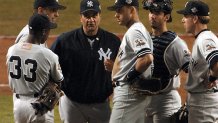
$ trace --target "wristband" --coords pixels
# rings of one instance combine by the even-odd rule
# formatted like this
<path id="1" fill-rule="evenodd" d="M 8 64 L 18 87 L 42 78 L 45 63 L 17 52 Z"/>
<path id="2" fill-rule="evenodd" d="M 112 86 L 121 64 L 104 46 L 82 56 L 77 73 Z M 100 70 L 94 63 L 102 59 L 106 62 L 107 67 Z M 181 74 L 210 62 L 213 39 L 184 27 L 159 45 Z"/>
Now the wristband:
<path id="1" fill-rule="evenodd" d="M 129 72 L 130 73 L 128 73 L 126 78 L 127 82 L 131 83 L 132 81 L 133 80 L 140 75 L 142 74 L 136 70 L 134 66 Z"/>
<path id="2" fill-rule="evenodd" d="M 218 78 L 210 75 L 209 78 L 209 82 L 213 82 Z"/>

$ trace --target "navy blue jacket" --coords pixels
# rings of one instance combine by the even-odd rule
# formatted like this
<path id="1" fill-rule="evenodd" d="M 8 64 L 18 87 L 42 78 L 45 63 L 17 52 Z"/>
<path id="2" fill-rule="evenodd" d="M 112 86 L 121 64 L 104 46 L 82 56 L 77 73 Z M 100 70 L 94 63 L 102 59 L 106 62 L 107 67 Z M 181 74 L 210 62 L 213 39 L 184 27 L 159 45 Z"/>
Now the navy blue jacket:
<path id="1" fill-rule="evenodd" d="M 119 49 L 120 43 L 121 43 L 119 38 L 113 34 L 104 30 L 100 28 L 99 29 L 93 45 L 93 47 L 91 47 L 88 41 L 87 37 L 84 33 L 82 27 L 77 29 L 64 33 L 58 37 L 56 41 L 52 44 L 51 50 L 59 56 L 59 60 L 62 70 L 65 79 L 63 85 L 62 83 L 62 88 L 65 93 L 67 97 L 74 101 L 81 103 L 99 103 L 103 102 L 111 95 L 113 91 L 111 79 L 111 72 L 106 71 L 104 67 L 104 56 L 106 56 L 113 60 L 115 60 L 117 54 Z"/>

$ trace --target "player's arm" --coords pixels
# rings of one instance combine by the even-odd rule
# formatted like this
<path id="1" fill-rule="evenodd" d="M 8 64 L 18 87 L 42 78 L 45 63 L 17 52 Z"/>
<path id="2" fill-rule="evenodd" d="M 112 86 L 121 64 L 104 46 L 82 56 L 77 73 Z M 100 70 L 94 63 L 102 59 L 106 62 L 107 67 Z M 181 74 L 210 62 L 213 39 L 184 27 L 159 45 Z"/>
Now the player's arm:
<path id="1" fill-rule="evenodd" d="M 129 41 L 127 41 L 127 45 L 133 50 L 137 57 L 136 62 L 135 64 L 127 74 L 126 79 L 126 81 L 130 83 L 130 85 L 133 81 L 131 80 L 133 80 L 143 73 L 149 66 L 152 62 L 153 61 L 153 57 L 151 49 L 149 43 L 151 43 L 151 39 L 149 38 L 149 34 L 144 34 L 144 35 L 147 35 L 147 39 L 146 36 L 141 36 L 143 35 L 142 32 L 139 30 L 133 30 L 129 36 L 129 38 L 128 36 Z"/>
<path id="2" fill-rule="evenodd" d="M 127 82 L 129 82 L 130 84 L 134 81 L 131 80 L 133 80 L 143 73 L 143 72 L 147 70 L 147 69 L 151 64 L 153 60 L 153 55 L 151 54 L 146 54 L 142 56 L 137 58 L 135 66 L 130 70 L 126 77 Z"/>
<path id="3" fill-rule="evenodd" d="M 212 82 L 218 79 L 218 58 L 215 63 L 211 66 L 210 65 L 209 74 L 209 81 Z"/>
<path id="4" fill-rule="evenodd" d="M 153 55 L 151 54 L 145 54 L 145 55 L 138 58 L 137 57 L 135 68 L 135 70 L 141 73 L 143 73 L 146 69 L 147 71 L 147 69 L 151 64 L 153 60 Z"/>
<path id="5" fill-rule="evenodd" d="M 211 89 L 210 88 L 216 87 L 216 83 L 217 85 L 216 81 L 218 78 L 218 61 L 215 62 L 217 63 L 214 63 L 211 67 L 210 65 L 209 74 L 208 80 L 209 82 L 207 85 L 206 84 L 207 88 Z"/>
<path id="6" fill-rule="evenodd" d="M 218 78 L 218 51 L 217 47 L 218 48 L 216 44 L 213 40 L 205 40 L 205 44 L 204 44 L 202 49 L 205 51 L 206 60 L 209 66 L 209 75 L 208 79 L 209 83 L 207 84 L 207 88 L 211 88 L 215 86 L 216 86 L 216 81 Z"/>

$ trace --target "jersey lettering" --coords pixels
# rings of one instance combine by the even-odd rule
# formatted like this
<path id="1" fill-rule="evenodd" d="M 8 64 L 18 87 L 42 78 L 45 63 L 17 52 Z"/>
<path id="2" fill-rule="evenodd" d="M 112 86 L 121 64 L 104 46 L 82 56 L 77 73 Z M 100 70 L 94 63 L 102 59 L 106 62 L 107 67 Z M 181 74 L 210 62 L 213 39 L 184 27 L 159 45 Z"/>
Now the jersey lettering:
<path id="1" fill-rule="evenodd" d="M 21 58 L 17 56 L 11 56 L 9 60 L 11 62 L 13 62 L 14 68 L 16 71 L 15 73 L 14 69 L 12 73 L 11 71 L 10 73 L 11 78 L 19 79 L 21 76 Z"/>
<path id="2" fill-rule="evenodd" d="M 22 72 L 21 68 L 25 67 L 28 71 L 27 70 L 26 74 L 24 74 L 24 79 L 29 82 L 33 82 L 36 81 L 36 76 L 37 64 L 36 60 L 30 59 L 26 59 L 25 62 L 26 65 L 24 66 L 21 65 L 21 58 L 18 56 L 11 56 L 9 60 L 12 64 L 9 65 L 14 65 L 10 67 L 10 77 L 16 79 L 20 79 L 21 77 L 21 72 Z"/>
<path id="3" fill-rule="evenodd" d="M 101 47 L 98 51 L 99 55 L 100 55 L 99 60 L 102 60 L 103 58 L 106 59 L 110 59 L 110 57 L 111 53 L 112 53 L 110 49 L 108 48 L 107 52 L 105 53 Z"/>
<path id="4" fill-rule="evenodd" d="M 29 72 L 33 75 L 29 77 L 26 75 L 24 75 L 25 80 L 30 82 L 34 82 L 36 80 L 36 76 L 37 62 L 36 61 L 31 59 L 27 59 L 26 61 L 25 59 L 25 63 L 28 67 L 29 63 L 31 65 L 32 63 L 32 68 L 29 69 Z M 28 72 L 27 71 L 27 73 L 28 73 Z"/>

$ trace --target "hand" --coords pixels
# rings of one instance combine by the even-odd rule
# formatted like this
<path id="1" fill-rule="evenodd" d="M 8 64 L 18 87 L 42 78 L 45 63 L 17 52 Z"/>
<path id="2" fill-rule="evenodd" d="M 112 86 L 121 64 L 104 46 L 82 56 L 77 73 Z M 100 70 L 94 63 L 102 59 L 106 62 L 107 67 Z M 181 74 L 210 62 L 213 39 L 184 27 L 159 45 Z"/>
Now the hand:
<path id="1" fill-rule="evenodd" d="M 212 76 L 210 75 L 208 79 L 208 83 L 206 83 L 206 87 L 209 89 L 210 89 L 217 86 L 217 77 Z"/>
<path id="2" fill-rule="evenodd" d="M 109 59 L 105 59 L 104 62 L 104 64 L 105 70 L 111 72 L 112 71 L 114 62 L 113 61 Z"/>
<path id="3" fill-rule="evenodd" d="M 206 83 L 208 84 L 205 86 L 209 89 L 210 89 L 217 86 L 217 82 L 215 81 L 213 82 Z"/>
<path id="4" fill-rule="evenodd" d="M 138 78 L 139 74 L 140 75 L 142 74 L 136 70 L 134 66 L 128 73 L 126 77 L 127 84 L 128 82 L 130 85 L 133 84 L 135 79 Z"/>

